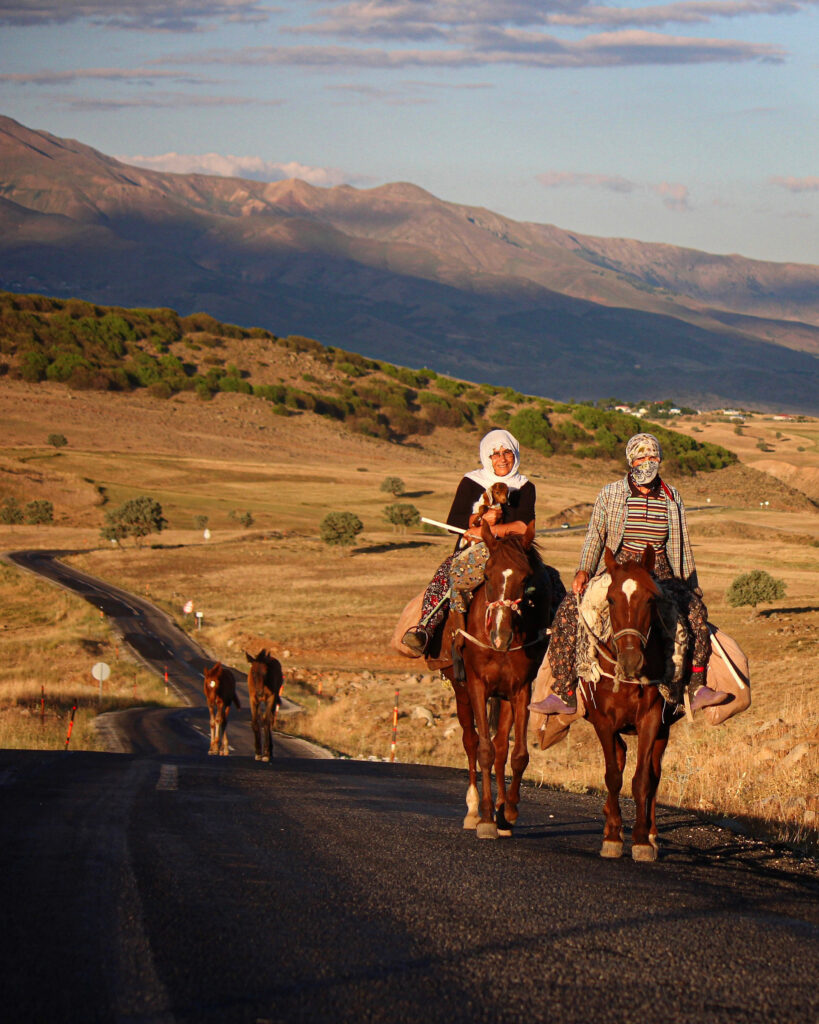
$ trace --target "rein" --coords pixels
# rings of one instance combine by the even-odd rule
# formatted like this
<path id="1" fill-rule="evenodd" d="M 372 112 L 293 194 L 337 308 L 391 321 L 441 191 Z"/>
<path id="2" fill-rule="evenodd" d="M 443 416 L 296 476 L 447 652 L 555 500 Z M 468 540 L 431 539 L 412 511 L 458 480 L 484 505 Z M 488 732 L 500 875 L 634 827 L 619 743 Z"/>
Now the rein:
<path id="1" fill-rule="evenodd" d="M 455 632 L 481 648 L 501 654 L 508 654 L 542 642 L 547 636 L 551 635 L 552 630 L 549 628 L 540 630 L 535 638 L 522 644 L 504 650 L 500 650 L 478 639 L 464 629 L 459 628 Z"/>
<path id="2" fill-rule="evenodd" d="M 608 672 L 598 665 L 600 675 L 613 680 L 614 684 L 613 691 L 617 692 L 621 683 L 643 686 L 650 685 L 659 685 L 665 681 L 661 679 L 652 680 L 645 677 L 637 679 L 626 676 L 620 667 L 617 653 L 612 651 L 608 644 L 594 632 L 583 614 L 580 595 L 576 595 L 579 617 L 588 635 L 595 654 L 600 654 L 614 666 L 614 672 Z M 612 635 L 612 639 L 615 643 L 621 636 L 632 635 L 638 637 L 643 645 L 647 644 L 650 633 L 650 629 L 645 635 L 633 628 L 625 628 Z M 665 628 L 665 623 L 660 620 Z"/>

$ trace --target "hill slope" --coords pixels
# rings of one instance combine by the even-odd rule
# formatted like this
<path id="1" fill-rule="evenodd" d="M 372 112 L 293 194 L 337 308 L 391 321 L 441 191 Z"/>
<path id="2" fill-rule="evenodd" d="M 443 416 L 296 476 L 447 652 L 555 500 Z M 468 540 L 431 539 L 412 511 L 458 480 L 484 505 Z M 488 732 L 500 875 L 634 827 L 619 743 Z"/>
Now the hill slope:
<path id="1" fill-rule="evenodd" d="M 563 397 L 672 395 L 680 401 L 703 403 L 737 402 L 814 411 L 819 387 L 819 268 L 766 263 L 622 240 L 593 239 L 543 225 L 519 223 L 484 210 L 444 202 L 411 185 L 398 184 L 362 191 L 346 187 L 320 190 L 297 180 L 272 184 L 197 175 L 170 175 L 130 167 L 81 144 L 24 128 L 8 118 L 0 118 L 0 286 L 126 305 L 172 306 L 187 314 L 202 309 L 222 319 L 302 333 L 372 356 L 515 386 Z"/>

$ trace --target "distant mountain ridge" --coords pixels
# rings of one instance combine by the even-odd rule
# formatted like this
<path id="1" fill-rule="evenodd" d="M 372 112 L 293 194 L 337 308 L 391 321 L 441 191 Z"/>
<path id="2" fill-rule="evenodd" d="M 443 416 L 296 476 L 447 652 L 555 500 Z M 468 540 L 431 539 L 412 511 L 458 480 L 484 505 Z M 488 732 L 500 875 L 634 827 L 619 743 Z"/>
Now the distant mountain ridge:
<path id="1" fill-rule="evenodd" d="M 520 223 L 487 210 L 444 202 L 414 185 L 398 183 L 361 191 L 348 186 L 322 190 L 300 181 L 270 183 L 197 175 L 165 174 L 129 166 L 74 141 L 29 129 L 0 117 L 0 289 L 79 297 L 108 304 L 174 307 L 184 314 L 202 310 L 220 319 L 306 335 L 373 357 L 565 398 L 670 396 L 690 404 L 736 403 L 813 412 L 819 407 L 819 266 L 768 263 L 628 240 L 593 238 L 546 225 Z"/>

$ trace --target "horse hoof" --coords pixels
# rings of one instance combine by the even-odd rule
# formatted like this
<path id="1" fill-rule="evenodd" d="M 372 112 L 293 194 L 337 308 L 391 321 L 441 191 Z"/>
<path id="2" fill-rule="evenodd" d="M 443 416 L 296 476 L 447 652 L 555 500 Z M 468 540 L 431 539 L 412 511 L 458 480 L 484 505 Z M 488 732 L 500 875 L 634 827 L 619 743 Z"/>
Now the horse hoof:
<path id="1" fill-rule="evenodd" d="M 467 814 L 463 821 L 463 828 L 465 829 L 474 830 L 480 821 L 479 815 L 475 814 Z"/>
<path id="2" fill-rule="evenodd" d="M 654 862 L 657 858 L 657 851 L 656 847 L 650 844 L 632 845 L 632 860 L 640 862 Z"/>
<path id="3" fill-rule="evenodd" d="M 505 837 L 511 837 L 514 823 L 507 820 L 504 810 L 505 805 L 500 805 L 496 811 L 496 824 L 499 835 Z"/>
<path id="4" fill-rule="evenodd" d="M 269 755 L 265 755 L 260 759 L 264 762 L 269 762 L 271 759 Z"/>
<path id="5" fill-rule="evenodd" d="M 604 840 L 600 852 L 600 856 L 604 858 L 618 858 L 622 856 L 623 852 L 623 845 L 622 841 Z"/>
<path id="6" fill-rule="evenodd" d="M 498 830 L 496 824 L 493 822 L 478 822 L 476 830 L 478 839 L 498 839 Z"/>
<path id="7" fill-rule="evenodd" d="M 260 754 L 256 754 L 255 756 L 255 760 L 257 761 L 261 761 L 262 759 L 261 755 Z"/>
<path id="8" fill-rule="evenodd" d="M 659 850 L 659 842 L 657 833 L 650 833 L 648 838 L 650 844 L 655 850 Z"/>

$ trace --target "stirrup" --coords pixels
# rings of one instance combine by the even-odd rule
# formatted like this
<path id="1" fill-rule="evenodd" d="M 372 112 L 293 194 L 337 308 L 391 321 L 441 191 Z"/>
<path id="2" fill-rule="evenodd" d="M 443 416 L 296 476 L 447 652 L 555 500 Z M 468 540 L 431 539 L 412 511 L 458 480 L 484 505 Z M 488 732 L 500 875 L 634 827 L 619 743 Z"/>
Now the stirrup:
<path id="1" fill-rule="evenodd" d="M 414 652 L 420 655 L 424 654 L 430 642 L 430 635 L 423 627 L 417 626 L 406 631 L 402 639 L 402 644 Z"/>

